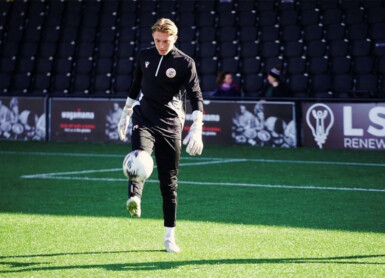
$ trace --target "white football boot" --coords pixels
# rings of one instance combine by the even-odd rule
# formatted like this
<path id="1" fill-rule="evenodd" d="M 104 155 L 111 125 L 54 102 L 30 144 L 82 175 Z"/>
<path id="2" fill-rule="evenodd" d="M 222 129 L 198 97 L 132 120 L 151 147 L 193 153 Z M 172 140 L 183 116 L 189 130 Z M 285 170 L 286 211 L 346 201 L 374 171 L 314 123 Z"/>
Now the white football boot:
<path id="1" fill-rule="evenodd" d="M 139 197 L 135 196 L 131 197 L 127 200 L 126 205 L 127 210 L 130 212 L 131 217 L 140 217 L 141 215 L 141 201 Z"/>
<path id="2" fill-rule="evenodd" d="M 165 239 L 164 243 L 166 251 L 170 253 L 179 253 L 180 251 L 180 249 L 176 243 L 174 239 Z"/>

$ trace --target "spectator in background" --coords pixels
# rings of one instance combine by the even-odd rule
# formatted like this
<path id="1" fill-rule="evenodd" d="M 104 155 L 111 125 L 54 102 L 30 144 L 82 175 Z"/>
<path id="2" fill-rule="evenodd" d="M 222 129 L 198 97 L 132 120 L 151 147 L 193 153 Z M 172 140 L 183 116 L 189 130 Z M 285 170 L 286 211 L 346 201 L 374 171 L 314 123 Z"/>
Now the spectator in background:
<path id="1" fill-rule="evenodd" d="M 267 77 L 268 83 L 267 87 L 263 90 L 262 96 L 267 98 L 274 97 L 291 97 L 292 95 L 290 91 L 287 87 L 285 83 L 281 80 L 281 68 L 278 66 L 272 68 L 269 72 Z"/>
<path id="2" fill-rule="evenodd" d="M 238 97 L 241 95 L 240 92 L 238 85 L 233 82 L 233 77 L 231 73 L 229 72 L 220 72 L 218 76 L 216 82 L 217 87 L 216 88 L 213 93 L 212 96 L 217 97 Z"/>

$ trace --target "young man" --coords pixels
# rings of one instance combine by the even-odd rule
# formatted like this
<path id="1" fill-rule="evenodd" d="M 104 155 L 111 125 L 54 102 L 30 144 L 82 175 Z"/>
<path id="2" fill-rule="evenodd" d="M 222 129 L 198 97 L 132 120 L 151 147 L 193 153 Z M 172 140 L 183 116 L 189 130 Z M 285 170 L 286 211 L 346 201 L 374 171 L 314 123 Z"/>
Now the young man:
<path id="1" fill-rule="evenodd" d="M 131 141 L 133 150 L 143 150 L 151 154 L 154 148 L 160 186 L 163 202 L 164 225 L 166 229 L 164 243 L 167 252 L 179 252 L 180 250 L 175 241 L 175 228 L 177 205 L 178 168 L 181 150 L 181 139 L 185 116 L 184 106 L 186 94 L 190 100 L 192 108 L 193 123 L 183 143 L 187 145 L 186 152 L 193 156 L 201 154 L 203 149 L 202 137 L 203 113 L 203 101 L 194 60 L 173 46 L 177 39 L 178 29 L 172 20 L 161 18 L 152 27 L 152 36 L 156 46 L 140 51 L 136 65 L 133 82 L 118 126 L 118 130 L 121 140 L 125 140 L 128 125 L 131 115 L 133 123 Z M 141 217 L 141 199 L 144 183 L 130 180 L 128 188 L 128 200 L 126 205 L 132 217 Z M 143 94 L 138 106 L 133 106 L 140 92 Z"/>

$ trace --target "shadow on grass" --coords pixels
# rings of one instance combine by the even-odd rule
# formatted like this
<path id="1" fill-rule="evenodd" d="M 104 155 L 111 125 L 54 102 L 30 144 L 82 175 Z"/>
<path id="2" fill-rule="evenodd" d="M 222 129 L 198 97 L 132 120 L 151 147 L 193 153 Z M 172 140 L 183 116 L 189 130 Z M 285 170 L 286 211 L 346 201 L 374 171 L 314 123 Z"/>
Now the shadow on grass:
<path id="1" fill-rule="evenodd" d="M 16 273 L 36 271 L 72 270 L 75 269 L 90 269 L 99 268 L 111 271 L 146 271 L 172 269 L 185 266 L 196 265 L 226 265 L 235 264 L 239 265 L 262 264 L 336 264 L 359 265 L 385 265 L 385 262 L 368 262 L 363 260 L 368 259 L 385 258 L 385 254 L 378 254 L 376 255 L 362 255 L 342 256 L 314 258 L 280 258 L 236 259 L 204 260 L 174 261 L 149 262 L 139 263 L 100 264 L 80 265 L 58 266 L 47 266 L 31 267 L 32 265 L 36 265 L 36 263 L 25 263 L 5 261 L 0 262 L 0 265 L 8 265 L 13 268 L 19 268 L 21 269 L 3 270 L 0 273 Z M 39 257 L 44 257 L 68 255 L 97 254 L 101 254 L 105 252 L 86 252 L 87 253 L 52 254 L 13 256 L 2 257 L 2 258 Z M 118 253 L 141 252 L 159 252 L 159 250 L 139 250 L 135 251 L 126 251 L 106 252 L 104 253 Z"/>

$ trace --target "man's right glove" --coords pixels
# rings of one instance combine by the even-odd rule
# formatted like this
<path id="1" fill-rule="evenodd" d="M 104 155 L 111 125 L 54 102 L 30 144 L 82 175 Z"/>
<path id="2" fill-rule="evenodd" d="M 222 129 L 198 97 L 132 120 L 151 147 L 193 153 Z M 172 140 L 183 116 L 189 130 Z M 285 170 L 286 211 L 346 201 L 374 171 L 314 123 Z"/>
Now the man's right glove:
<path id="1" fill-rule="evenodd" d="M 128 97 L 125 105 L 122 111 L 122 114 L 118 124 L 118 130 L 119 138 L 123 141 L 125 141 L 128 127 L 133 111 L 133 106 L 135 102 L 135 100 Z"/>

